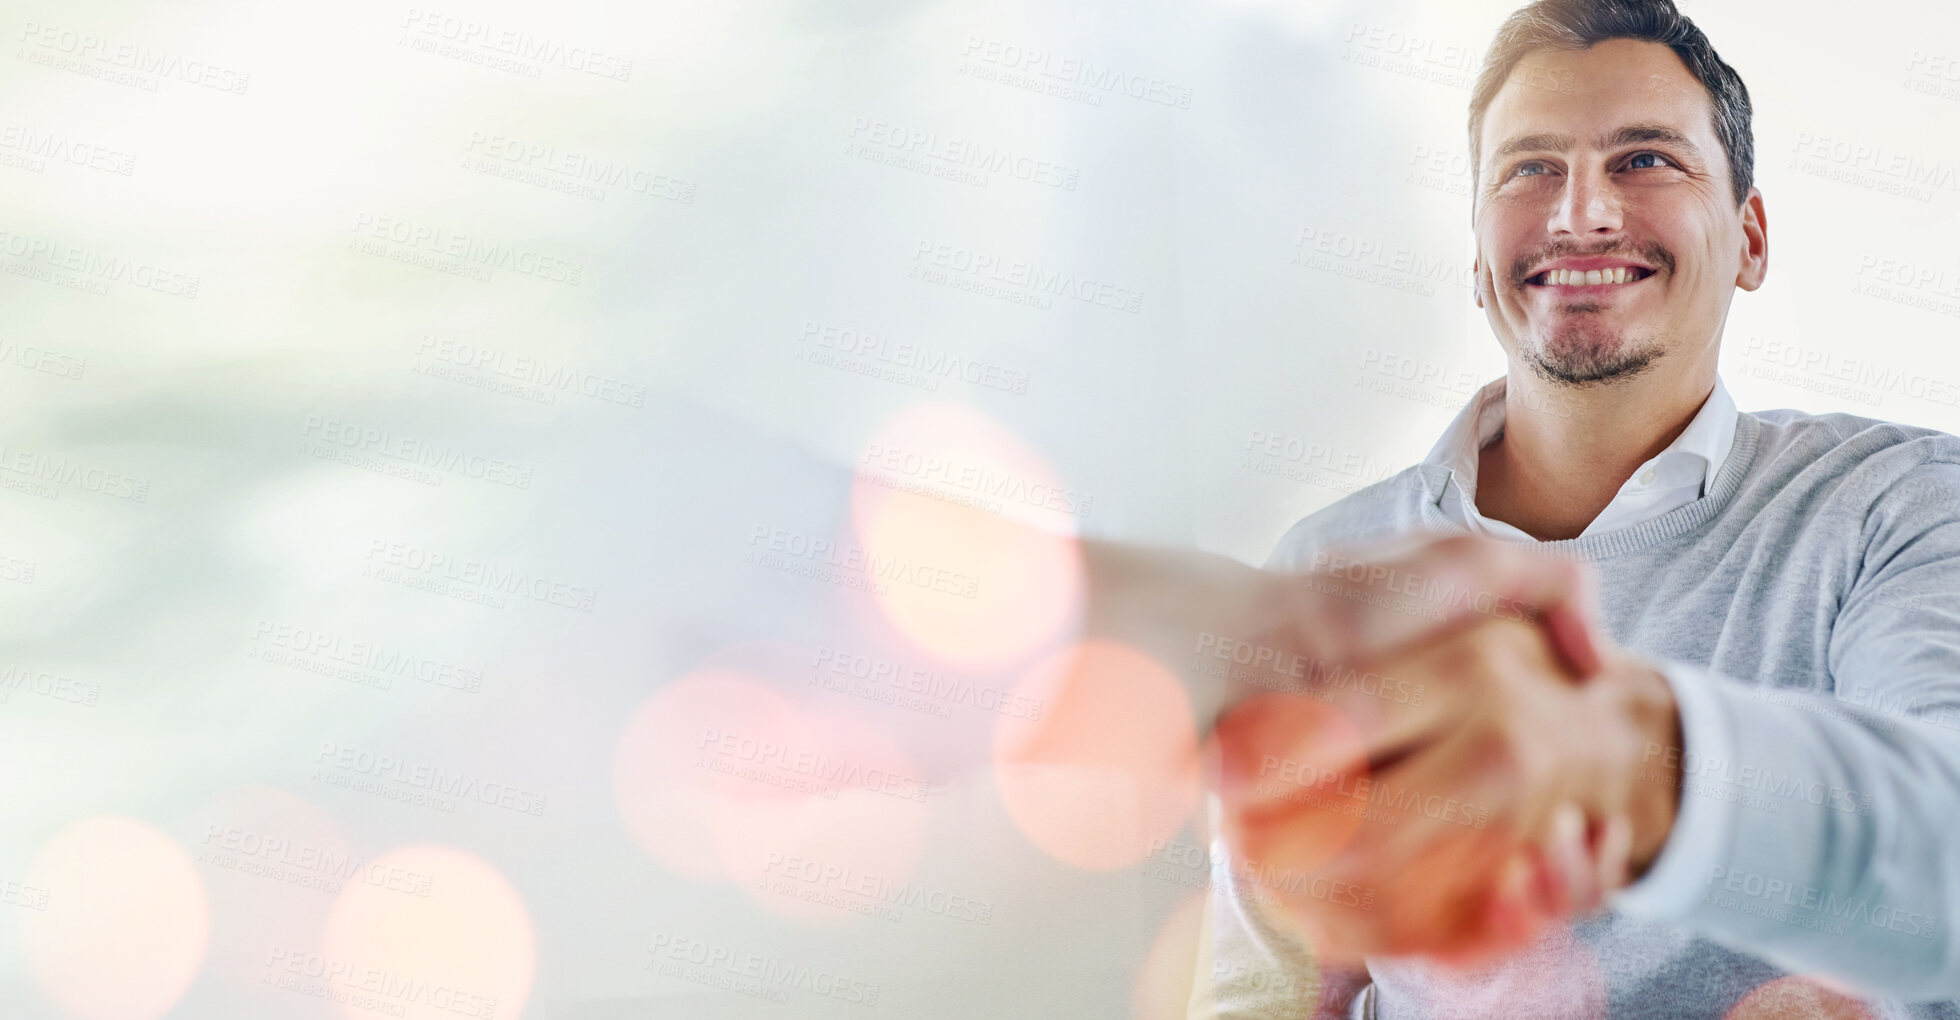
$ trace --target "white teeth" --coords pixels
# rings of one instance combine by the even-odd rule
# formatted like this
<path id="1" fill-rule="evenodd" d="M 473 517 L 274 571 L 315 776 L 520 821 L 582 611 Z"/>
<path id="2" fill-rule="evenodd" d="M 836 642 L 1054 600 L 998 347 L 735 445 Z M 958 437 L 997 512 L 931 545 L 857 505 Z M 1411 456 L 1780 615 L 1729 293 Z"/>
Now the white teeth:
<path id="1" fill-rule="evenodd" d="M 1545 284 L 1551 286 L 1569 286 L 1615 284 L 1623 284 L 1634 280 L 1636 270 L 1631 267 L 1615 267 L 1610 269 L 1581 271 L 1558 269 L 1548 271 L 1545 275 Z"/>

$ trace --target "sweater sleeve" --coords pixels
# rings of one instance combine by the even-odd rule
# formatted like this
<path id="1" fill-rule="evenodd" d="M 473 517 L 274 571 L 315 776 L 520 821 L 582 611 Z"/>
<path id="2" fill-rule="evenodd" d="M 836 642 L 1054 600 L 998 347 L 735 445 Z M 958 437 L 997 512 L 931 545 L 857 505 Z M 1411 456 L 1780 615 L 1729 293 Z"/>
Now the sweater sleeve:
<path id="1" fill-rule="evenodd" d="M 1906 473 L 1876 501 L 1864 519 L 1856 565 L 1827 637 L 1827 678 L 1814 678 L 1811 690 L 1757 687 L 1679 662 L 1664 664 L 1683 706 L 1682 809 L 1655 868 L 1614 906 L 1628 915 L 1673 922 L 1790 971 L 1833 976 L 1872 993 L 1912 1000 L 1960 997 L 1960 841 L 1952 831 L 1960 814 L 1960 465 L 1928 462 Z"/>

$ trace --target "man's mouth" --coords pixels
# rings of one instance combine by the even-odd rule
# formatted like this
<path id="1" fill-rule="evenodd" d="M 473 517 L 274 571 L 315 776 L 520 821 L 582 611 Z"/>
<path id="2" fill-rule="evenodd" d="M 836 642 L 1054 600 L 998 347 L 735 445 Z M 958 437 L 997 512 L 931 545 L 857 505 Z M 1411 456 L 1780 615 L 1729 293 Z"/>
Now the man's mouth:
<path id="1" fill-rule="evenodd" d="M 1654 275 L 1655 270 L 1634 266 L 1623 266 L 1606 269 L 1582 270 L 1552 269 L 1526 278 L 1525 285 L 1544 287 L 1576 287 L 1624 285 L 1634 283 Z"/>

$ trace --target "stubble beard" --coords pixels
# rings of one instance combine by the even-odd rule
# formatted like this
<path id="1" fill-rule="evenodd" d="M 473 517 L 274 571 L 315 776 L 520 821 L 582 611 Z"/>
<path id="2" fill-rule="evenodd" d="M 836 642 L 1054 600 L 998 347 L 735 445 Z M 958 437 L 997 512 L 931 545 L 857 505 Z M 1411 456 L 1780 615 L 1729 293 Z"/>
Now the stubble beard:
<path id="1" fill-rule="evenodd" d="M 1586 319 L 1600 307 L 1594 304 L 1580 304 L 1561 309 L 1566 320 L 1552 328 L 1549 337 L 1542 332 L 1535 333 L 1520 349 L 1523 359 L 1535 375 L 1547 381 L 1574 387 L 1585 387 L 1635 378 L 1648 371 L 1665 353 L 1658 336 L 1633 337 L 1623 332 L 1612 332 Z"/>

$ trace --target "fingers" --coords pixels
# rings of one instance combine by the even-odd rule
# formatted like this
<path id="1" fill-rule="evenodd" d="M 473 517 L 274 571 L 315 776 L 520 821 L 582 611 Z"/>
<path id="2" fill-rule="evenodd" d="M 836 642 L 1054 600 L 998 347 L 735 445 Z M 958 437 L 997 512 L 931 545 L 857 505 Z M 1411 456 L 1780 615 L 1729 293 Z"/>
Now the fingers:
<path id="1" fill-rule="evenodd" d="M 1624 815 L 1614 815 L 1595 828 L 1595 858 L 1598 868 L 1597 872 L 1604 897 L 1624 888 L 1628 883 L 1631 871 L 1631 855 L 1634 842 L 1634 830 L 1630 819 Z M 1601 904 L 1594 904 L 1594 910 Z"/>
<path id="2" fill-rule="evenodd" d="M 1546 608 L 1542 617 L 1543 625 L 1562 664 L 1573 678 L 1584 681 L 1598 674 L 1603 668 L 1603 657 L 1594 637 L 1593 624 L 1580 609 L 1568 602 Z"/>
<path id="3" fill-rule="evenodd" d="M 1539 841 L 1521 845 L 1497 876 L 1481 933 L 1471 941 L 1479 947 L 1514 948 L 1535 939 L 1546 925 L 1590 914 L 1603 906 L 1607 895 L 1624 885 L 1633 830 L 1624 815 L 1590 826 L 1579 806 L 1567 801 L 1554 810 L 1549 829 Z"/>
<path id="4" fill-rule="evenodd" d="M 1584 812 L 1574 803 L 1567 801 L 1559 804 L 1554 810 L 1549 831 L 1541 843 L 1540 861 L 1541 891 L 1540 901 L 1551 916 L 1561 917 L 1590 912 L 1604 899 L 1603 883 L 1587 837 L 1588 825 Z"/>

